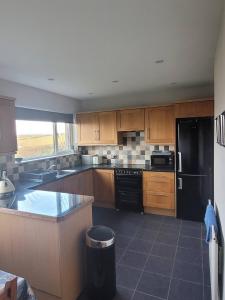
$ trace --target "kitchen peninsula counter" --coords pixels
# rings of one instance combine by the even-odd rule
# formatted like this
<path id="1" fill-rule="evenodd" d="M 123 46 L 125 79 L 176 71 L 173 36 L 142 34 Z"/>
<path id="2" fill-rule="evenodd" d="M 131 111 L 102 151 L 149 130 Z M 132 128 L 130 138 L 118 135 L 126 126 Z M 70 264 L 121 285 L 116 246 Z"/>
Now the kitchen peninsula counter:
<path id="1" fill-rule="evenodd" d="M 72 300 L 76 299 L 82 290 L 84 285 L 83 270 L 84 272 L 84 248 L 85 232 L 92 224 L 92 207 L 93 197 L 89 196 L 54 192 L 50 192 L 34 190 L 29 189 L 32 183 L 18 183 L 14 198 L 11 198 L 8 207 L 0 207 L 0 235 L 1 239 L 0 256 L 0 269 L 28 279 L 32 287 L 38 300 Z"/>

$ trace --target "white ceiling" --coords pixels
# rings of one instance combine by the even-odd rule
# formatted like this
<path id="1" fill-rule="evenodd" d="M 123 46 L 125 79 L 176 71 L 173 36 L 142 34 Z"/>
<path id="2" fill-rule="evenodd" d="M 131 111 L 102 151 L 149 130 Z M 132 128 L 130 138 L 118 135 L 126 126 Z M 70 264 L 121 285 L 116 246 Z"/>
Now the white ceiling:
<path id="1" fill-rule="evenodd" d="M 213 82 L 213 63 L 222 7 L 222 0 L 58 0 L 22 0 L 18 1 L 0 0 L 0 78 L 9 80 L 80 99 L 114 96 L 120 94 L 143 92 L 162 87 L 170 86 L 173 81 L 178 86 L 189 86 Z M 159 59 L 163 59 L 165 63 L 159 64 L 154 62 Z M 119 83 L 112 83 L 113 80 L 119 80 Z M 47 78 L 56 78 L 48 82 Z M 90 91 L 95 94 L 89 96 Z"/>

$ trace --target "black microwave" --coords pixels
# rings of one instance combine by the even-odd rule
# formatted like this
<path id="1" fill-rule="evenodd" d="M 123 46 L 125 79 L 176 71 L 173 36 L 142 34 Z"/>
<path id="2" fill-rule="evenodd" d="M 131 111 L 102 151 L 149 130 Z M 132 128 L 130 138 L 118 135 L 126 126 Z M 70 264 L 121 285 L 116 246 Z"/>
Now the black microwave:
<path id="1" fill-rule="evenodd" d="M 169 167 L 174 168 L 174 152 L 172 151 L 153 151 L 151 157 L 151 166 L 154 167 Z"/>

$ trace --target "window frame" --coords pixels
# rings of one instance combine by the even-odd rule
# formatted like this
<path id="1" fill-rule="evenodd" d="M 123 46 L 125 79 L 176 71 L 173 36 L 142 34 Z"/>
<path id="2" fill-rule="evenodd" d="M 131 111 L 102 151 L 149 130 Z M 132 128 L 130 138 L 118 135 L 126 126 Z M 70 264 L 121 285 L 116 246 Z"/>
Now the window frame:
<path id="1" fill-rule="evenodd" d="M 60 122 L 54 121 L 50 121 L 48 122 L 52 123 L 53 129 L 53 153 L 49 155 L 40 156 L 22 157 L 22 162 L 30 161 L 35 160 L 40 160 L 48 158 L 66 155 L 72 154 L 74 151 L 74 140 L 75 142 L 74 135 L 74 124 L 70 123 Z M 57 123 L 64 123 L 66 127 L 66 132 L 65 130 L 66 135 L 66 139 L 68 143 L 68 149 L 66 150 L 59 151 L 58 146 L 58 140 Z M 19 119 L 15 121 L 33 121 L 31 120 L 23 120 Z M 42 121 L 32 120 L 35 122 L 40 122 Z"/>

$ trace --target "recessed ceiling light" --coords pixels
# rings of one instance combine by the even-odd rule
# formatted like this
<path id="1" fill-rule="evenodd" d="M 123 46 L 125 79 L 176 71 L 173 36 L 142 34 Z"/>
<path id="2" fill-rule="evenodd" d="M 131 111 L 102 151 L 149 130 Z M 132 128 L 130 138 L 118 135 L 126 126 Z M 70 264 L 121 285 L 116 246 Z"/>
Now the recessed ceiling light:
<path id="1" fill-rule="evenodd" d="M 118 80 L 113 80 L 112 83 L 118 83 L 120 81 Z"/>
<path id="2" fill-rule="evenodd" d="M 56 79 L 52 78 L 48 78 L 48 81 L 54 81 Z"/>
<path id="3" fill-rule="evenodd" d="M 92 92 L 87 93 L 90 95 L 91 95 L 95 94 Z"/>
<path id="4" fill-rule="evenodd" d="M 155 63 L 158 64 L 164 63 L 164 60 L 162 59 L 158 59 L 160 60 L 156 60 Z"/>

